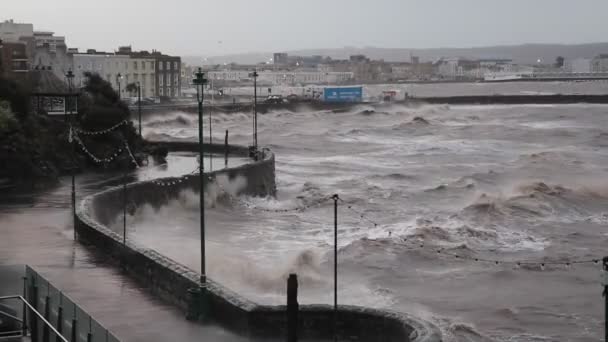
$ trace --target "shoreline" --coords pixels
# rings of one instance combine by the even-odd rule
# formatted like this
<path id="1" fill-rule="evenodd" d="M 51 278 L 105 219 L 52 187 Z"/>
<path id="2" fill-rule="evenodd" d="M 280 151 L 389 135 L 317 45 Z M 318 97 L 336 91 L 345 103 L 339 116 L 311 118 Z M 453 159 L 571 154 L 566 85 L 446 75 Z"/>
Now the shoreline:
<path id="1" fill-rule="evenodd" d="M 304 107 L 311 110 L 346 110 L 361 105 L 379 106 L 396 105 L 442 104 L 483 105 L 503 104 L 507 105 L 538 104 L 574 104 L 578 103 L 601 104 L 608 104 L 608 94 L 594 95 L 566 94 L 534 95 L 497 95 L 474 95 L 430 97 L 410 97 L 404 100 L 385 102 L 361 102 L 341 103 L 301 101 L 280 104 L 258 103 L 257 107 L 258 113 L 266 113 L 272 110 L 285 110 L 296 111 Z M 188 113 L 195 113 L 198 109 L 197 104 L 174 104 L 142 106 L 142 113 L 147 115 L 161 114 L 173 111 L 180 111 Z M 208 105 L 205 109 L 222 113 L 245 112 L 254 110 L 251 103 L 242 103 L 238 104 L 232 104 Z"/>

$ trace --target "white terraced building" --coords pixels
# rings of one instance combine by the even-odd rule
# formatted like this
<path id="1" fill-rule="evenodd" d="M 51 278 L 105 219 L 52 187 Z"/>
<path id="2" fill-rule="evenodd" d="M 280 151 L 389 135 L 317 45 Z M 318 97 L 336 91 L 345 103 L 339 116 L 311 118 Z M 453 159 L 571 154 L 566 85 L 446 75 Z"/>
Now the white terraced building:
<path id="1" fill-rule="evenodd" d="M 259 76 L 258 81 L 262 84 L 278 85 L 331 84 L 338 84 L 350 81 L 354 78 L 354 74 L 351 72 L 311 71 L 304 70 L 284 71 L 274 71 L 264 70 L 258 72 Z M 221 70 L 219 71 L 209 71 L 207 75 L 210 80 L 232 81 L 236 82 L 253 80 L 250 76 L 252 70 Z"/>
<path id="2" fill-rule="evenodd" d="M 114 89 L 118 91 L 118 75 L 123 76 L 120 82 L 121 94 L 121 98 L 136 96 L 136 94 L 129 94 L 126 90 L 127 84 L 139 82 L 141 86 L 142 97 L 155 97 L 156 84 L 155 79 L 155 59 L 151 58 L 136 58 L 126 55 L 121 55 L 98 53 L 93 53 L 89 54 L 75 54 L 73 60 L 75 77 L 74 84 L 79 87 L 84 86 L 84 72 L 98 73 L 102 78 L 111 83 Z"/>

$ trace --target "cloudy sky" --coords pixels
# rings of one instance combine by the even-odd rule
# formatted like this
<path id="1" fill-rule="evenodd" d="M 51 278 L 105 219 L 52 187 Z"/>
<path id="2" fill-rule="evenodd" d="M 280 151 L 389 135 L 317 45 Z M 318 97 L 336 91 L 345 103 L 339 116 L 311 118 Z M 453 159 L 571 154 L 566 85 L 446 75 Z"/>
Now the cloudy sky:
<path id="1" fill-rule="evenodd" d="M 604 0 L 212 0 L 1 0 L 0 21 L 11 18 L 18 22 L 32 22 L 37 30 L 50 30 L 67 37 L 68 46 L 83 49 L 114 50 L 117 45 L 132 45 L 136 49 L 159 49 L 171 54 L 184 55 L 219 55 L 250 52 L 268 52 L 310 48 L 337 48 L 347 46 L 401 47 L 406 48 L 461 47 L 529 43 L 580 43 L 608 41 L 608 25 L 606 21 L 608 1 Z"/>

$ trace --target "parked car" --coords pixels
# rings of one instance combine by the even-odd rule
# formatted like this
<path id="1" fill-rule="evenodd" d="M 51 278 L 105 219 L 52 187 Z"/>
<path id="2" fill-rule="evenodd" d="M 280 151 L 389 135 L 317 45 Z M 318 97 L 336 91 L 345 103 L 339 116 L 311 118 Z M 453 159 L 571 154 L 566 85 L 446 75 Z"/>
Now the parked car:
<path id="1" fill-rule="evenodd" d="M 270 95 L 266 98 L 265 103 L 270 104 L 280 104 L 285 103 L 288 101 L 285 99 L 280 95 Z"/>

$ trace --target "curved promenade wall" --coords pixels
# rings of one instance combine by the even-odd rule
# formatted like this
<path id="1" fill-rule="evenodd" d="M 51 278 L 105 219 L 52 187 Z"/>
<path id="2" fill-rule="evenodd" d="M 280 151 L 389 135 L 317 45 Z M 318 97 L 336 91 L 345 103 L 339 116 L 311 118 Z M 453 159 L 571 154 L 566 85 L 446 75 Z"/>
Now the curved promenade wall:
<path id="1" fill-rule="evenodd" d="M 187 311 L 190 300 L 188 290 L 199 286 L 199 274 L 153 250 L 144 248 L 128 238 L 124 244 L 122 235 L 107 227 L 122 211 L 122 187 L 116 187 L 87 197 L 78 205 L 76 227 L 79 241 L 93 245 L 105 255 L 109 254 L 113 260 L 119 261 L 126 272 L 149 287 L 153 293 Z M 227 328 L 246 336 L 256 338 L 284 340 L 286 335 L 287 315 L 285 306 L 262 306 L 248 300 L 208 278 L 205 286 L 207 295 L 206 303 L 212 319 Z M 433 325 L 405 314 L 353 306 L 339 306 L 338 323 L 338 332 L 342 339 L 362 341 L 401 341 L 434 342 L 441 341 L 441 335 Z M 212 172 L 207 175 L 211 178 L 223 173 L 231 178 L 240 176 L 247 178 L 247 187 L 241 192 L 253 195 L 274 195 L 276 191 L 274 154 L 267 150 L 255 162 L 237 167 Z M 159 187 L 150 180 L 128 184 L 128 205 L 150 204 L 159 207 L 186 189 L 195 190 L 199 188 L 199 176 L 182 177 L 182 182 L 171 187 Z M 331 340 L 333 325 L 333 307 L 328 305 L 300 305 L 298 331 L 300 339 Z M 196 150 L 198 145 L 190 143 L 180 143 L 174 146 L 169 145 L 169 149 Z M 231 152 L 241 156 L 248 153 L 248 148 L 231 146 Z"/>

